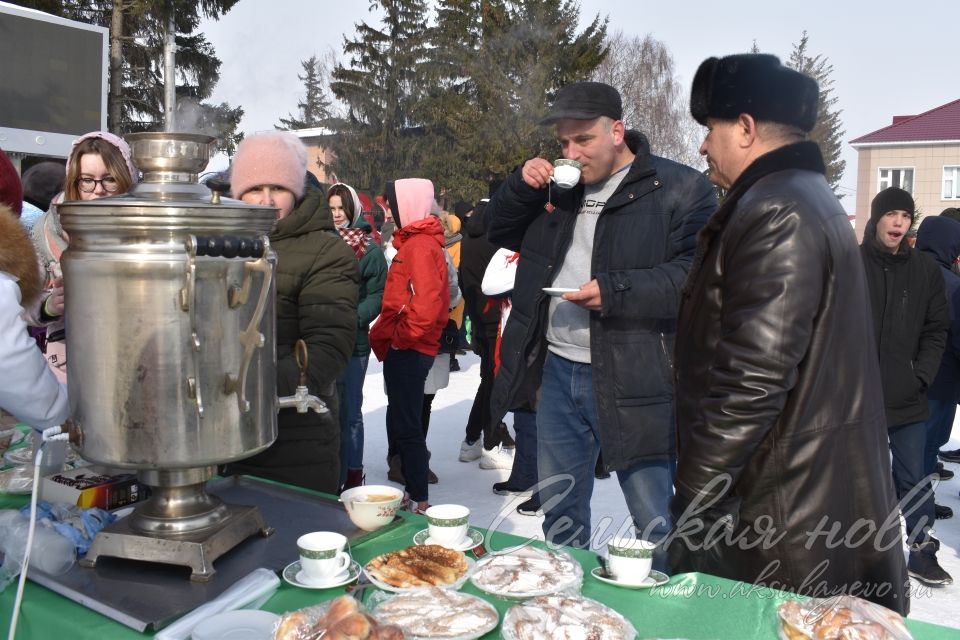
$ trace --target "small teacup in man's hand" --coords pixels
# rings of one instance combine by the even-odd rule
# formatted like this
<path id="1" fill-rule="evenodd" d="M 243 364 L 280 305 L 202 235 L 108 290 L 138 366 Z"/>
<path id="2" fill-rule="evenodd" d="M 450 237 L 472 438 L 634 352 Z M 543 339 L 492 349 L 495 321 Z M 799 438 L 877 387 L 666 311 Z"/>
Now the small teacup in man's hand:
<path id="1" fill-rule="evenodd" d="M 575 160 L 561 158 L 554 161 L 554 168 L 551 178 L 556 185 L 560 188 L 567 189 L 573 188 L 580 180 L 582 166 L 581 163 Z"/>

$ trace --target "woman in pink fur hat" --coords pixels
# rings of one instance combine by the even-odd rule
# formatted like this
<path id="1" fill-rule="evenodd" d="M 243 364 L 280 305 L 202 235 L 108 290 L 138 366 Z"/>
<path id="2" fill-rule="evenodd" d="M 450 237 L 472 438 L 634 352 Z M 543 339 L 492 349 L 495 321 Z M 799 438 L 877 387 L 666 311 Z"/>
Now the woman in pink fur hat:
<path id="1" fill-rule="evenodd" d="M 328 404 L 329 414 L 297 413 L 293 408 L 281 410 L 278 417 L 279 436 L 272 446 L 262 453 L 228 466 L 227 472 L 251 474 L 334 494 L 339 486 L 340 431 L 335 383 L 350 359 L 356 338 L 359 273 L 357 257 L 336 232 L 325 192 L 306 185 L 307 151 L 298 138 L 289 132 L 273 131 L 247 136 L 238 147 L 231 170 L 231 189 L 233 196 L 249 204 L 270 206 L 277 209 L 277 224 L 268 239 L 277 255 L 276 286 L 277 394 L 283 396 L 295 393 L 299 374 L 293 349 L 298 339 L 304 339 L 308 353 L 308 389 Z"/>

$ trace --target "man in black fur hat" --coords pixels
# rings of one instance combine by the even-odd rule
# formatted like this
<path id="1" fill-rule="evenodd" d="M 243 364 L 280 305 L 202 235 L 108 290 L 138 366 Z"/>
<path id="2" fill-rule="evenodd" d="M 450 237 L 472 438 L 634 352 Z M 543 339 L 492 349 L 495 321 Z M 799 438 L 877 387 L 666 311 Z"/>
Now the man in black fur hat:
<path id="1" fill-rule="evenodd" d="M 700 150 L 708 159 L 710 179 L 728 193 L 698 238 L 698 247 L 680 306 L 675 364 L 678 435 L 678 462 L 669 553 L 674 570 L 703 572 L 816 596 L 851 592 L 905 614 L 909 608 L 896 502 L 889 466 L 883 400 L 863 267 L 847 216 L 827 183 L 820 148 L 806 139 L 817 118 L 818 87 L 815 81 L 787 67 L 772 55 L 750 54 L 706 59 L 695 74 L 691 98 L 691 115 L 709 129 Z"/>

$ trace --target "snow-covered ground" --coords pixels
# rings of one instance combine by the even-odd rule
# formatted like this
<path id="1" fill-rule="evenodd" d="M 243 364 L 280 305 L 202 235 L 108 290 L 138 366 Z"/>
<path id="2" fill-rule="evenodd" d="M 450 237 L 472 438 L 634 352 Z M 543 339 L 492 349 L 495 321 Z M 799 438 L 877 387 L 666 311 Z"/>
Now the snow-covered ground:
<path id="1" fill-rule="evenodd" d="M 525 498 L 495 495 L 491 485 L 508 477 L 509 471 L 480 470 L 477 462 L 465 463 L 458 462 L 459 446 L 464 437 L 464 429 L 479 379 L 479 357 L 469 354 L 459 357 L 462 371 L 451 373 L 449 386 L 438 393 L 434 402 L 427 444 L 432 453 L 431 468 L 439 477 L 439 484 L 430 486 L 430 501 L 434 504 L 453 502 L 467 505 L 471 510 L 471 523 L 484 528 L 542 539 L 541 518 L 519 515 L 513 508 Z M 387 484 L 385 417 L 386 405 L 381 365 L 371 356 L 365 386 L 365 468 L 367 484 Z M 948 465 L 959 477 L 941 484 L 937 491 L 937 503 L 953 508 L 957 514 L 953 519 L 937 521 L 935 534 L 943 543 L 938 557 L 942 566 L 960 582 L 960 497 L 960 465 Z M 932 590 L 913 582 L 912 618 L 960 629 L 960 584 Z M 629 525 L 629 516 L 615 476 L 610 479 L 596 481 L 591 505 L 595 539 L 606 538 L 620 528 Z M 960 428 L 955 428 L 954 437 L 946 448 L 960 448 Z M 498 549 L 506 545 L 494 539 L 491 546 Z"/>

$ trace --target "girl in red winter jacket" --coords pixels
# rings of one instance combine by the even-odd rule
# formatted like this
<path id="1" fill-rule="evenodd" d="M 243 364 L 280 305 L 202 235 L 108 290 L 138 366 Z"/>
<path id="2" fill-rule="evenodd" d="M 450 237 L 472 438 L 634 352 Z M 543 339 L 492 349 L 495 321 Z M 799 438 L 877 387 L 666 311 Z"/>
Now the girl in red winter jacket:
<path id="1" fill-rule="evenodd" d="M 370 329 L 369 340 L 374 354 L 382 362 L 388 400 L 386 420 L 389 437 L 399 449 L 407 497 L 412 511 L 423 512 L 428 506 L 428 454 L 421 422 L 421 413 L 425 379 L 439 350 L 439 339 L 448 317 L 449 297 L 443 228 L 439 220 L 430 214 L 434 196 L 433 183 L 425 179 L 403 179 L 387 185 L 387 195 L 397 228 L 392 241 L 397 251 L 387 275 L 380 317 Z"/>

